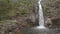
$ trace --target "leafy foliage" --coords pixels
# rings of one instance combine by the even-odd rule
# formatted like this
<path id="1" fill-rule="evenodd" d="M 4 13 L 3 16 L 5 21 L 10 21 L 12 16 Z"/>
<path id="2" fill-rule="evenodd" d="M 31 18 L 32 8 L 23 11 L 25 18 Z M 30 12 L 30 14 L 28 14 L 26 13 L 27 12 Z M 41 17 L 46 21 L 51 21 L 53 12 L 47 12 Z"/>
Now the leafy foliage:
<path id="1" fill-rule="evenodd" d="M 5 18 L 9 16 L 14 16 L 18 11 L 19 13 L 25 15 L 23 14 L 28 14 L 32 8 L 33 4 L 34 1 L 32 0 L 17 0 L 19 1 L 11 0 L 12 1 L 8 0 L 0 0 L 0 20 Z"/>
<path id="2" fill-rule="evenodd" d="M 60 14 L 59 10 L 60 12 L 60 0 L 47 0 L 41 3 L 44 3 L 42 4 L 43 6 L 44 12 L 46 16 L 56 16 L 60 15 Z M 58 12 L 59 12 L 59 13 L 58 13 Z"/>

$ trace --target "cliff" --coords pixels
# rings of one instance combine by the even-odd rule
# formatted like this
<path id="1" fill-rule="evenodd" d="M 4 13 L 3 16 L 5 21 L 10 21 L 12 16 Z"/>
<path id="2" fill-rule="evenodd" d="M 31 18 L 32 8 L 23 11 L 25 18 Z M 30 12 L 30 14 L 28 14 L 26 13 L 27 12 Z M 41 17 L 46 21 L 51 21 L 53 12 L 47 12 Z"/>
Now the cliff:
<path id="1" fill-rule="evenodd" d="M 45 16 L 51 19 L 51 20 L 53 24 L 52 23 L 53 27 L 59 27 L 60 23 L 60 0 L 42 0 L 41 4 L 42 4 L 43 9 L 44 13 L 44 17 Z"/>

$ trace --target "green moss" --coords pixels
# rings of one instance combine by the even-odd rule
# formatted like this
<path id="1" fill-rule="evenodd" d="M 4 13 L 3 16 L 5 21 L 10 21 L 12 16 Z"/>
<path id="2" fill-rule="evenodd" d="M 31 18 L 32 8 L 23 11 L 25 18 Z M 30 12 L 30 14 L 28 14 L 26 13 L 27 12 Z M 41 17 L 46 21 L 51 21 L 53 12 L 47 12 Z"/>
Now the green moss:
<path id="1" fill-rule="evenodd" d="M 1 19 L 0 24 L 8 24 L 6 23 L 16 24 L 18 22 L 15 20 L 2 20 Z"/>
<path id="2" fill-rule="evenodd" d="M 5 22 L 6 21 L 2 20 L 1 19 L 0 24 L 4 24 Z"/>

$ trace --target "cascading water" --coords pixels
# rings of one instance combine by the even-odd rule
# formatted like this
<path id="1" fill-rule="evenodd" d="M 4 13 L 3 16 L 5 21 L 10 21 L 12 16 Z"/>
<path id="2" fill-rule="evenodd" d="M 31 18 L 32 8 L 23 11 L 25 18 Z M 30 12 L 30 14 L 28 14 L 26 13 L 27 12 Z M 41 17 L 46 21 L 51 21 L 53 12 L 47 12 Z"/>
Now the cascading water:
<path id="1" fill-rule="evenodd" d="M 38 5 L 39 3 L 39 27 L 37 28 L 45 28 L 44 23 L 43 11 L 42 12 L 41 0 L 39 0 Z"/>

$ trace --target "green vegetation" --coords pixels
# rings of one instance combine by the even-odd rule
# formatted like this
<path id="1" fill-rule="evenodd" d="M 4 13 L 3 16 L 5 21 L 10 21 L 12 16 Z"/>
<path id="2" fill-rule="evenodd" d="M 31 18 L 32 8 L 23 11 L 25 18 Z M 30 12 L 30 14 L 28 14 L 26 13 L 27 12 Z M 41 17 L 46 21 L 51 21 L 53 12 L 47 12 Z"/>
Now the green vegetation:
<path id="1" fill-rule="evenodd" d="M 18 0 L 18 2 L 13 0 L 9 1 L 11 0 L 0 0 L 0 20 L 4 20 L 5 19 L 9 16 L 9 17 L 14 16 L 15 16 L 17 12 L 18 12 L 23 15 L 27 14 L 31 11 L 30 10 L 33 5 L 33 0 Z"/>
<path id="2" fill-rule="evenodd" d="M 46 16 L 55 16 L 60 15 L 59 12 L 60 14 L 60 0 L 45 0 L 47 1 L 44 0 L 44 2 L 42 2 L 43 9 Z"/>

